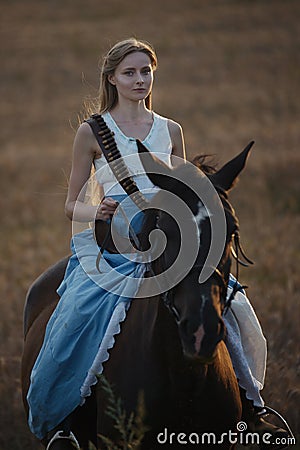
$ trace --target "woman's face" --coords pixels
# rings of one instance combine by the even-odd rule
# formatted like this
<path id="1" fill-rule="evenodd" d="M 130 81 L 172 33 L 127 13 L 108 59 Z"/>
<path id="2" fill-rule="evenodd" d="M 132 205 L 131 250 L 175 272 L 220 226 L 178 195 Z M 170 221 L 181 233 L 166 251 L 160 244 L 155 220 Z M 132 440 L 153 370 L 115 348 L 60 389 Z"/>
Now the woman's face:
<path id="1" fill-rule="evenodd" d="M 141 51 L 136 51 L 126 56 L 117 67 L 113 75 L 108 78 L 110 83 L 116 86 L 119 100 L 122 97 L 127 100 L 136 101 L 144 100 L 148 96 L 152 89 L 153 81 L 153 72 L 150 59 L 148 55 Z"/>

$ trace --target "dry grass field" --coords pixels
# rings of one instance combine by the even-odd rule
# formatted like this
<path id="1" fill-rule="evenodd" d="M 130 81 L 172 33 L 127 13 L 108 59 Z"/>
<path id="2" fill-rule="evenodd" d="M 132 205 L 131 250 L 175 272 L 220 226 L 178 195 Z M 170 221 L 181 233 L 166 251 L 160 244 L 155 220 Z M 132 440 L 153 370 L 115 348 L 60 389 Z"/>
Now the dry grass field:
<path id="1" fill-rule="evenodd" d="M 34 450 L 40 448 L 28 431 L 21 403 L 19 379 L 19 366 L 23 343 L 22 317 L 25 294 L 32 281 L 46 268 L 68 252 L 71 227 L 64 215 L 63 208 L 71 159 L 72 142 L 84 102 L 97 94 L 100 55 L 115 41 L 132 35 L 151 41 L 157 49 L 159 61 L 155 84 L 154 109 L 180 122 L 184 128 L 188 157 L 200 152 L 213 153 L 220 164 L 235 155 L 253 138 L 256 143 L 248 165 L 231 197 L 240 219 L 242 242 L 248 254 L 256 263 L 253 268 L 242 269 L 241 280 L 250 286 L 248 293 L 260 319 L 268 341 L 269 355 L 264 397 L 267 403 L 282 412 L 288 419 L 295 433 L 300 434 L 300 351 L 299 347 L 300 243 L 300 59 L 300 3 L 296 0 L 153 0 L 146 2 L 115 0 L 106 1 L 86 0 L 1 0 L 1 76 L 0 181 L 1 188 L 0 329 L 0 450 Z"/>

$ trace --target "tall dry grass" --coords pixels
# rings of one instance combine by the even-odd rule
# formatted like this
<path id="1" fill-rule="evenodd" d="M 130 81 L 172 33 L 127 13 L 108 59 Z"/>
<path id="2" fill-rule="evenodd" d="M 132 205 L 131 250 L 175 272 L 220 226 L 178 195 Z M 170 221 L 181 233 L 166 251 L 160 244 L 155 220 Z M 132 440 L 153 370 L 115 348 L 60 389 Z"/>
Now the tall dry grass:
<path id="1" fill-rule="evenodd" d="M 264 396 L 267 403 L 281 411 L 288 419 L 295 432 L 299 433 L 300 389 L 299 328 L 300 254 L 299 109 L 299 54 L 300 46 L 299 23 L 300 3 L 296 0 L 227 0 L 192 0 L 182 1 L 170 0 L 145 2 L 113 0 L 106 2 L 70 0 L 61 1 L 15 0 L 8 2 L 1 0 L 1 79 L 0 184 L 1 188 L 0 331 L 0 450 L 39 449 L 28 431 L 20 400 L 19 363 L 22 347 L 22 313 L 26 290 L 35 277 L 47 267 L 69 251 L 70 225 L 64 217 L 63 208 L 70 165 L 72 141 L 84 100 L 96 95 L 99 72 L 98 68 L 99 56 L 115 41 L 133 34 L 152 42 L 158 50 L 159 61 L 154 98 L 155 111 L 173 118 L 183 124 L 189 157 L 199 152 L 214 153 L 221 163 L 234 155 L 252 138 L 256 140 L 256 146 L 232 198 L 240 219 L 243 244 L 256 263 L 254 268 L 241 271 L 242 281 L 250 285 L 249 294 L 260 318 L 269 346 L 268 368 Z"/>

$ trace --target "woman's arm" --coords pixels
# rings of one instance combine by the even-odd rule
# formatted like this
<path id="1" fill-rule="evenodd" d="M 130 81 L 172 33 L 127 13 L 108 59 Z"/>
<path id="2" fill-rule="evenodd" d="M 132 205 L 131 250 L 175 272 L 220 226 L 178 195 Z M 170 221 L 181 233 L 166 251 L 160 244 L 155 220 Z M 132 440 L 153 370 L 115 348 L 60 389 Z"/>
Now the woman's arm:
<path id="1" fill-rule="evenodd" d="M 107 198 L 101 202 L 100 207 L 85 204 L 84 202 L 87 184 L 90 174 L 94 158 L 101 154 L 99 147 L 90 127 L 87 123 L 83 123 L 78 129 L 75 138 L 73 148 L 73 155 L 72 166 L 67 197 L 65 205 L 65 211 L 68 218 L 79 222 L 87 222 L 96 219 L 100 219 L 107 220 L 116 208 L 115 202 L 111 199 Z"/>
<path id="2" fill-rule="evenodd" d="M 177 123 L 169 119 L 168 122 L 168 126 L 171 139 L 172 143 L 172 155 L 183 159 L 182 160 L 181 162 L 178 158 L 172 158 L 172 166 L 176 166 L 184 162 L 186 159 L 185 147 L 183 134 L 182 127 Z"/>

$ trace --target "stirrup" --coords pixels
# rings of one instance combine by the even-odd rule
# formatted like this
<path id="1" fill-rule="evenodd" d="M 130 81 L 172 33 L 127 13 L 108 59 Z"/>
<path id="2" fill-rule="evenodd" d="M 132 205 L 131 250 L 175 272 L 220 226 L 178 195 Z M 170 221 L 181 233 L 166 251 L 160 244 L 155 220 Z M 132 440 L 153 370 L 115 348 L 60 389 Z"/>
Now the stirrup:
<path id="1" fill-rule="evenodd" d="M 64 432 L 61 430 L 56 432 L 49 442 L 46 448 L 46 450 L 51 450 L 50 448 L 54 441 L 61 439 L 66 439 L 74 443 L 76 447 L 77 450 L 80 450 L 80 448 L 79 444 L 77 440 L 72 432 L 70 432 L 69 436 L 66 436 L 62 434 Z"/>
<path id="2" fill-rule="evenodd" d="M 260 417 L 262 417 L 270 414 L 273 415 L 279 419 L 282 423 L 292 439 L 294 439 L 296 443 L 295 437 L 288 423 L 283 417 L 282 415 L 272 408 L 268 407 L 269 406 L 264 406 L 262 411 L 257 414 Z"/>

